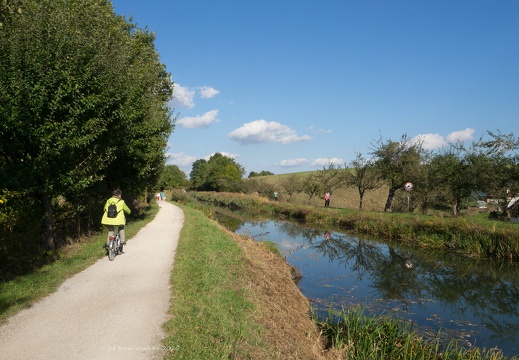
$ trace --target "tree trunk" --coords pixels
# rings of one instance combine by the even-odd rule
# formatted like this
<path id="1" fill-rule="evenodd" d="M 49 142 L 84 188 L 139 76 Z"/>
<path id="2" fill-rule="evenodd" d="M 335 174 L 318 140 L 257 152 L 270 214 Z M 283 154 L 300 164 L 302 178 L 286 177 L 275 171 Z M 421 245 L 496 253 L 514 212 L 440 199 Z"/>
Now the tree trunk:
<path id="1" fill-rule="evenodd" d="M 359 206 L 359 210 L 362 210 L 363 202 L 364 191 L 359 190 L 359 199 L 360 197 Z"/>
<path id="2" fill-rule="evenodd" d="M 384 211 L 386 212 L 390 211 L 392 203 L 393 197 L 394 199 L 395 191 L 396 191 L 395 188 L 390 188 L 389 191 L 387 200 L 385 206 Z"/>
<path id="3" fill-rule="evenodd" d="M 48 250 L 55 252 L 55 248 L 53 228 L 52 224 L 53 216 L 52 211 L 51 198 L 49 194 L 44 191 L 41 195 L 42 205 L 44 213 L 44 228 L 43 228 L 45 243 Z"/>

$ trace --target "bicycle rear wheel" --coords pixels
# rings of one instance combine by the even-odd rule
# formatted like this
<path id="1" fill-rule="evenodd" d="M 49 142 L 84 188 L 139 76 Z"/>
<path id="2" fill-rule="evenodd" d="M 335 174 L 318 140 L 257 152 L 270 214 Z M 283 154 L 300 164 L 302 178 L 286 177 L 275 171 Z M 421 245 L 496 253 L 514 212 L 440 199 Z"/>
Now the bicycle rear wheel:
<path id="1" fill-rule="evenodd" d="M 116 253 L 116 246 L 115 241 L 111 240 L 110 240 L 108 248 L 108 256 L 110 261 L 113 261 L 115 257 Z"/>

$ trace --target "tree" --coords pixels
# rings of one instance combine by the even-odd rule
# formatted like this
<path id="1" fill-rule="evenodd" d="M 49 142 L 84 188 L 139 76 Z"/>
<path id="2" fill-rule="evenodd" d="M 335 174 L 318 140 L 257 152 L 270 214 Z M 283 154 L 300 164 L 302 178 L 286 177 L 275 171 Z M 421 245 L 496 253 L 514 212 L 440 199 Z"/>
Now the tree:
<path id="1" fill-rule="evenodd" d="M 248 178 L 256 177 L 260 176 L 264 176 L 275 175 L 272 172 L 263 170 L 259 173 L 252 171 L 249 174 Z"/>
<path id="2" fill-rule="evenodd" d="M 484 175 L 488 164 L 486 158 L 472 148 L 468 150 L 460 144 L 454 144 L 442 150 L 441 153 L 434 156 L 431 161 L 431 169 L 433 176 L 430 181 L 435 184 L 435 186 L 443 188 L 444 192 L 447 196 L 447 200 L 450 204 L 454 215 L 458 215 L 460 211 L 462 201 L 481 188 L 484 181 Z"/>
<path id="3" fill-rule="evenodd" d="M 204 187 L 206 181 L 207 173 L 207 160 L 203 159 L 199 159 L 194 161 L 192 165 L 192 170 L 190 173 L 190 188 L 197 190 L 205 190 Z"/>
<path id="4" fill-rule="evenodd" d="M 159 179 L 157 186 L 161 189 L 169 188 L 170 189 L 177 189 L 186 187 L 189 183 L 184 172 L 176 165 L 166 165 L 163 170 Z"/>
<path id="5" fill-rule="evenodd" d="M 384 142 L 381 138 L 374 144 L 372 144 L 372 150 L 371 155 L 373 155 L 375 162 L 375 167 L 379 173 L 379 177 L 387 183 L 389 187 L 388 197 L 383 211 L 390 211 L 393 198 L 397 189 L 403 189 L 405 183 L 413 180 L 414 174 L 419 166 L 421 161 L 422 145 L 421 141 L 415 142 L 403 135 L 400 141 L 396 142 L 391 140 Z"/>
<path id="6" fill-rule="evenodd" d="M 191 180 L 191 187 L 197 190 L 208 191 L 237 191 L 241 186 L 242 178 L 245 172 L 244 168 L 233 159 L 225 156 L 219 153 L 214 153 L 207 162 L 203 159 L 199 159 L 193 163 L 192 171 L 190 176 Z"/>
<path id="7" fill-rule="evenodd" d="M 498 129 L 497 133 L 489 131 L 487 132 L 491 140 L 486 140 L 480 139 L 476 144 L 483 152 L 489 160 L 488 166 L 485 170 L 486 176 L 483 186 L 483 190 L 488 193 L 492 194 L 499 199 L 500 206 L 506 217 L 511 218 L 507 206 L 509 200 L 519 194 L 519 155 L 516 153 L 519 148 L 519 140 L 512 133 L 508 134 L 502 134 Z"/>
<path id="8" fill-rule="evenodd" d="M 22 191 L 39 199 L 44 211 L 44 237 L 48 248 L 55 250 L 52 205 L 52 199 L 63 194 L 67 201 L 74 203 L 81 212 L 91 204 L 95 207 L 110 187 L 121 186 L 137 194 L 143 185 L 156 181 L 163 165 L 166 141 L 173 128 L 167 103 L 172 96 L 172 84 L 154 49 L 152 34 L 139 30 L 114 13 L 110 2 L 82 0 L 72 1 L 28 0 L 23 2 L 23 10 L 19 16 L 11 16 L 0 32 L 0 160 L 2 184 L 14 191 Z"/>
<path id="9" fill-rule="evenodd" d="M 282 187 L 289 197 L 288 198 L 289 203 L 294 193 L 296 193 L 300 192 L 302 188 L 302 184 L 300 176 L 299 176 L 295 174 L 291 174 L 291 175 L 281 178 L 280 182 L 280 186 Z"/>
<path id="10" fill-rule="evenodd" d="M 302 191 L 309 196 L 308 204 L 309 202 L 309 205 L 314 195 L 320 192 L 321 192 L 322 187 L 321 180 L 319 173 L 314 171 L 304 177 L 302 184 Z"/>
<path id="11" fill-rule="evenodd" d="M 363 198 L 366 191 L 377 189 L 381 187 L 381 181 L 379 175 L 374 166 L 373 162 L 366 159 L 360 153 L 356 153 L 356 158 L 349 164 L 353 171 L 346 174 L 345 179 L 346 186 L 347 185 L 356 187 L 359 193 L 359 210 L 362 210 L 363 202 Z"/>
<path id="12" fill-rule="evenodd" d="M 337 189 L 344 185 L 344 179 L 346 171 L 340 167 L 330 162 L 328 167 L 323 167 L 323 169 L 317 171 L 317 176 L 321 185 L 320 189 L 319 191 L 324 193 L 328 191 L 331 195 Z"/>

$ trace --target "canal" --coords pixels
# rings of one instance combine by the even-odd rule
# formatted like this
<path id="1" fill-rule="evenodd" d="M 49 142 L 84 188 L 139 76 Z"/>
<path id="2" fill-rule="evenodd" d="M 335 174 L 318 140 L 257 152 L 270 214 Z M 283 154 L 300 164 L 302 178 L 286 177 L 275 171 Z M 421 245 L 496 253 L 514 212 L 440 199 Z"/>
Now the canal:
<path id="1" fill-rule="evenodd" d="M 296 222 L 275 219 L 247 220 L 226 217 L 220 214 L 219 221 L 233 232 L 250 236 L 257 241 L 270 241 L 276 243 L 288 263 L 296 267 L 302 276 L 297 285 L 317 310 L 324 313 L 332 306 L 337 310 L 359 304 L 370 314 L 387 314 L 413 322 L 415 329 L 426 338 L 432 338 L 438 335 L 444 340 L 457 339 L 464 346 L 476 346 L 482 348 L 500 348 L 506 356 L 519 355 L 519 264 L 510 262 L 499 262 L 487 259 L 473 259 L 447 252 L 426 250 L 384 240 L 354 236 L 338 229 L 312 228 Z"/>

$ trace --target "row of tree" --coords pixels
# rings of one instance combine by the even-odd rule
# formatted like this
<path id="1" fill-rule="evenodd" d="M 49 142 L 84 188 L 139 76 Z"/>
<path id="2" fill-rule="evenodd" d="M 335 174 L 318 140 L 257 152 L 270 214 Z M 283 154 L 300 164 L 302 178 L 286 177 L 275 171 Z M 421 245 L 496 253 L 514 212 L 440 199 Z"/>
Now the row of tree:
<path id="1" fill-rule="evenodd" d="M 316 195 L 327 191 L 333 192 L 340 188 L 353 187 L 357 189 L 359 194 L 359 208 L 362 209 L 363 199 L 366 192 L 384 187 L 389 188 L 384 211 L 393 210 L 393 200 L 397 192 L 405 193 L 404 185 L 408 182 L 414 184 L 412 200 L 406 210 L 418 209 L 424 213 L 431 208 L 449 206 L 454 214 L 458 214 L 463 202 L 474 197 L 492 197 L 499 203 L 502 211 L 508 216 L 506 203 L 513 197 L 519 194 L 519 140 L 512 134 L 503 134 L 499 132 L 488 132 L 487 140 L 480 139 L 467 147 L 460 144 L 453 144 L 435 151 L 425 150 L 421 143 L 404 135 L 397 141 L 380 139 L 371 144 L 371 152 L 366 156 L 359 153 L 351 163 L 342 165 L 332 164 L 320 170 L 314 171 L 305 176 L 294 174 L 283 178 L 280 184 L 289 201 L 294 194 L 303 192 L 308 195 L 310 201 Z M 273 185 L 254 179 L 265 172 L 255 173 L 246 180 L 242 179 L 243 167 L 231 159 L 216 153 L 207 161 L 202 159 L 195 161 L 190 177 L 190 186 L 192 190 L 207 191 L 225 191 L 273 193 Z"/>
<path id="2" fill-rule="evenodd" d="M 22 233 L 27 224 L 38 225 L 41 218 L 43 243 L 48 249 L 55 250 L 55 234 L 65 228 L 79 232 L 99 227 L 103 202 L 114 188 L 122 188 L 127 199 L 142 199 L 157 183 L 165 162 L 165 151 L 175 120 L 168 105 L 173 93 L 173 83 L 154 46 L 155 34 L 139 28 L 129 20 L 115 14 L 111 1 L 76 0 L 72 1 L 40 0 L 8 0 L 1 3 L 0 19 L 0 231 L 3 235 L 0 250 L 4 249 L 7 237 Z M 66 213 L 65 217 L 56 220 L 56 214 Z"/>
<path id="3" fill-rule="evenodd" d="M 429 208 L 450 206 L 454 215 L 458 215 L 463 202 L 476 197 L 486 198 L 491 197 L 498 202 L 502 211 L 507 215 L 507 202 L 519 193 L 519 140 L 512 134 L 507 134 L 488 132 L 489 140 L 481 139 L 467 147 L 460 144 L 453 144 L 436 151 L 428 151 L 424 149 L 421 142 L 410 139 L 405 135 L 398 141 L 380 139 L 373 144 L 368 158 L 358 152 L 355 159 L 344 168 L 330 164 L 327 168 L 313 172 L 298 184 L 296 178 L 286 178 L 282 185 L 289 196 L 295 192 L 303 192 L 309 195 L 310 199 L 316 194 L 328 191 L 332 192 L 343 187 L 355 187 L 359 194 L 359 208 L 362 209 L 363 199 L 366 192 L 383 187 L 389 188 L 384 211 L 391 211 L 396 191 L 405 192 L 404 185 L 409 182 L 413 184 L 413 200 L 408 210 L 418 209 L 425 213 Z"/>

